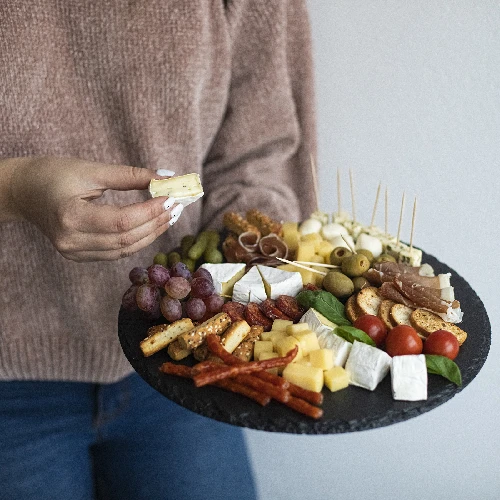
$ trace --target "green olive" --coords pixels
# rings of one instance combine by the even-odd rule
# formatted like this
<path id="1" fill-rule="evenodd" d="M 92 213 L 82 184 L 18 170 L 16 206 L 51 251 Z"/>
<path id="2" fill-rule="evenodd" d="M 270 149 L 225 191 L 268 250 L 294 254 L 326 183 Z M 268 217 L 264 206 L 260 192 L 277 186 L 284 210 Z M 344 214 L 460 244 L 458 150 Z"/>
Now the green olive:
<path id="1" fill-rule="evenodd" d="M 181 259 L 181 254 L 175 251 L 173 251 L 169 253 L 167 257 L 168 266 L 171 267 L 176 263 L 180 261 Z"/>
<path id="2" fill-rule="evenodd" d="M 352 255 L 352 252 L 348 249 L 344 247 L 337 247 L 331 252 L 330 257 L 330 264 L 335 265 L 341 265 L 343 259 Z"/>
<path id="3" fill-rule="evenodd" d="M 361 276 L 358 276 L 353 278 L 354 290 L 355 292 L 359 292 L 362 289 L 368 286 L 370 286 L 370 284 L 367 279 Z"/>
<path id="4" fill-rule="evenodd" d="M 354 286 L 353 282 L 349 277 L 344 274 L 340 272 L 333 271 L 329 271 L 324 277 L 322 285 L 324 289 L 332 294 L 338 298 L 346 298 L 350 296 L 354 293 Z"/>
<path id="5" fill-rule="evenodd" d="M 153 263 L 162 265 L 164 267 L 168 267 L 168 259 L 166 254 L 161 252 L 159 252 L 154 256 Z"/>
<path id="6" fill-rule="evenodd" d="M 375 260 L 376 263 L 391 262 L 397 263 L 396 262 L 398 261 L 392 255 L 383 253 Z"/>
<path id="7" fill-rule="evenodd" d="M 357 253 L 343 259 L 341 264 L 343 273 L 350 277 L 350 278 L 360 276 L 367 271 L 370 267 L 370 263 L 368 259 L 365 255 Z"/>
<path id="8" fill-rule="evenodd" d="M 373 254 L 370 250 L 366 249 L 360 249 L 356 251 L 359 254 L 365 255 L 368 259 L 371 265 L 374 261 L 374 257 Z"/>

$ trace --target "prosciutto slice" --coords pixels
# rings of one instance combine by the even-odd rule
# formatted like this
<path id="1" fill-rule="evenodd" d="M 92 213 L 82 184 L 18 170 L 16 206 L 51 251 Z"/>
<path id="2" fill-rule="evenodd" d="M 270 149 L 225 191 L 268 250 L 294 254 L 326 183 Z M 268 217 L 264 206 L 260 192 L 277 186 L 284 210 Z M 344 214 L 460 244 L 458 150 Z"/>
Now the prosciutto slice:
<path id="1" fill-rule="evenodd" d="M 376 286 L 379 286 L 383 283 L 388 282 L 392 282 L 395 278 L 400 276 L 407 281 L 419 284 L 426 287 L 437 289 L 441 289 L 441 281 L 439 276 L 424 276 L 419 274 L 419 267 L 415 267 L 404 264 L 389 262 L 382 262 L 384 263 L 375 264 L 373 268 L 367 271 L 364 276 L 368 281 Z"/>

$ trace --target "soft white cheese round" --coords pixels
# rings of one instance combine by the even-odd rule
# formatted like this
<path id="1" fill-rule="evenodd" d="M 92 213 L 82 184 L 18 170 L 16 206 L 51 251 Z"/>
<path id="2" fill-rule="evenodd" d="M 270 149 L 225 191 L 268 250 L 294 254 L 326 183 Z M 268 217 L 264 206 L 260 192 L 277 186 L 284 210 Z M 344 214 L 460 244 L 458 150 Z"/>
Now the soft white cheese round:
<path id="1" fill-rule="evenodd" d="M 305 235 L 315 233 L 319 233 L 322 227 L 322 223 L 318 220 L 313 218 L 309 218 L 304 221 L 299 227 L 299 231 L 301 235 Z"/>
<path id="2" fill-rule="evenodd" d="M 363 233 L 361 233 L 358 238 L 356 242 L 355 249 L 357 250 L 364 249 L 368 250 L 372 253 L 374 258 L 379 257 L 382 253 L 383 249 L 382 246 L 382 242 L 376 237 Z"/>
<path id="3" fill-rule="evenodd" d="M 342 225 L 338 223 L 333 222 L 323 226 L 321 229 L 321 234 L 323 238 L 327 240 L 331 240 L 335 237 L 339 235 L 349 235 L 348 230 Z"/>
<path id="4" fill-rule="evenodd" d="M 348 248 L 346 249 L 351 249 L 355 247 L 353 238 L 349 235 L 340 235 L 336 236 L 331 240 L 330 241 L 334 248 L 341 247 Z"/>

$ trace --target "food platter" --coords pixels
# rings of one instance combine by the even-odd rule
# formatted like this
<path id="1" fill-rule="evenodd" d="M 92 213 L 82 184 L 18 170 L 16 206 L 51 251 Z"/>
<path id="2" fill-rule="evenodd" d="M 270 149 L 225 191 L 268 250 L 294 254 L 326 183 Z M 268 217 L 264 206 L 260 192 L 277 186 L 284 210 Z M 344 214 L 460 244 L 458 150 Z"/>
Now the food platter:
<path id="1" fill-rule="evenodd" d="M 196 388 L 193 381 L 161 373 L 159 367 L 166 361 L 171 361 L 165 349 L 148 358 L 144 357 L 139 346 L 147 331 L 154 323 L 132 312 L 121 309 L 118 318 L 118 334 L 123 351 L 134 369 L 145 381 L 166 397 L 180 405 L 203 416 L 234 425 L 263 431 L 302 434 L 333 434 L 360 431 L 389 425 L 415 417 L 444 403 L 466 387 L 480 371 L 487 357 L 491 341 L 491 326 L 483 303 L 466 281 L 453 270 L 433 256 L 423 253 L 423 261 L 431 265 L 437 273 L 452 273 L 453 284 L 464 314 L 464 320 L 460 325 L 469 335 L 455 360 L 462 373 L 462 387 L 457 386 L 438 375 L 429 375 L 428 400 L 411 402 L 392 400 L 390 376 L 386 376 L 374 392 L 353 386 L 333 393 L 323 388 L 324 400 L 322 407 L 324 414 L 320 420 L 313 420 L 274 401 L 263 407 L 244 397 L 212 386 Z M 182 364 L 193 364 L 182 360 Z"/>

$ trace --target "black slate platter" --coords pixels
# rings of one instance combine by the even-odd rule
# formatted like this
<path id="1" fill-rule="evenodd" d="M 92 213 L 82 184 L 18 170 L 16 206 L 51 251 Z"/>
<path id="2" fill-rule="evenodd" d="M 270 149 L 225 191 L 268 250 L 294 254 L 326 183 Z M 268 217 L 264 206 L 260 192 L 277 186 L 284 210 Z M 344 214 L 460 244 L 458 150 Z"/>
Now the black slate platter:
<path id="1" fill-rule="evenodd" d="M 120 309 L 118 321 L 119 339 L 126 357 L 140 376 L 163 395 L 187 409 L 207 417 L 230 424 L 265 431 L 304 434 L 332 434 L 358 431 L 385 426 L 415 417 L 444 403 L 466 387 L 479 372 L 487 357 L 491 341 L 491 327 L 484 305 L 474 291 L 463 278 L 447 266 L 428 254 L 424 254 L 423 262 L 430 264 L 437 273 L 452 273 L 452 284 L 455 288 L 455 293 L 464 313 L 464 321 L 459 325 L 469 334 L 455 361 L 461 369 L 463 385 L 458 387 L 437 375 L 429 375 L 428 400 L 413 402 L 396 401 L 392 399 L 390 375 L 385 378 L 373 392 L 353 386 L 334 393 L 324 388 L 323 418 L 316 421 L 302 415 L 275 401 L 264 407 L 242 396 L 214 387 L 196 388 L 191 380 L 163 374 L 159 370 L 160 364 L 170 360 L 165 349 L 146 359 L 138 346 L 152 323 L 136 314 Z M 186 364 L 193 364 L 188 361 L 182 361 Z"/>

